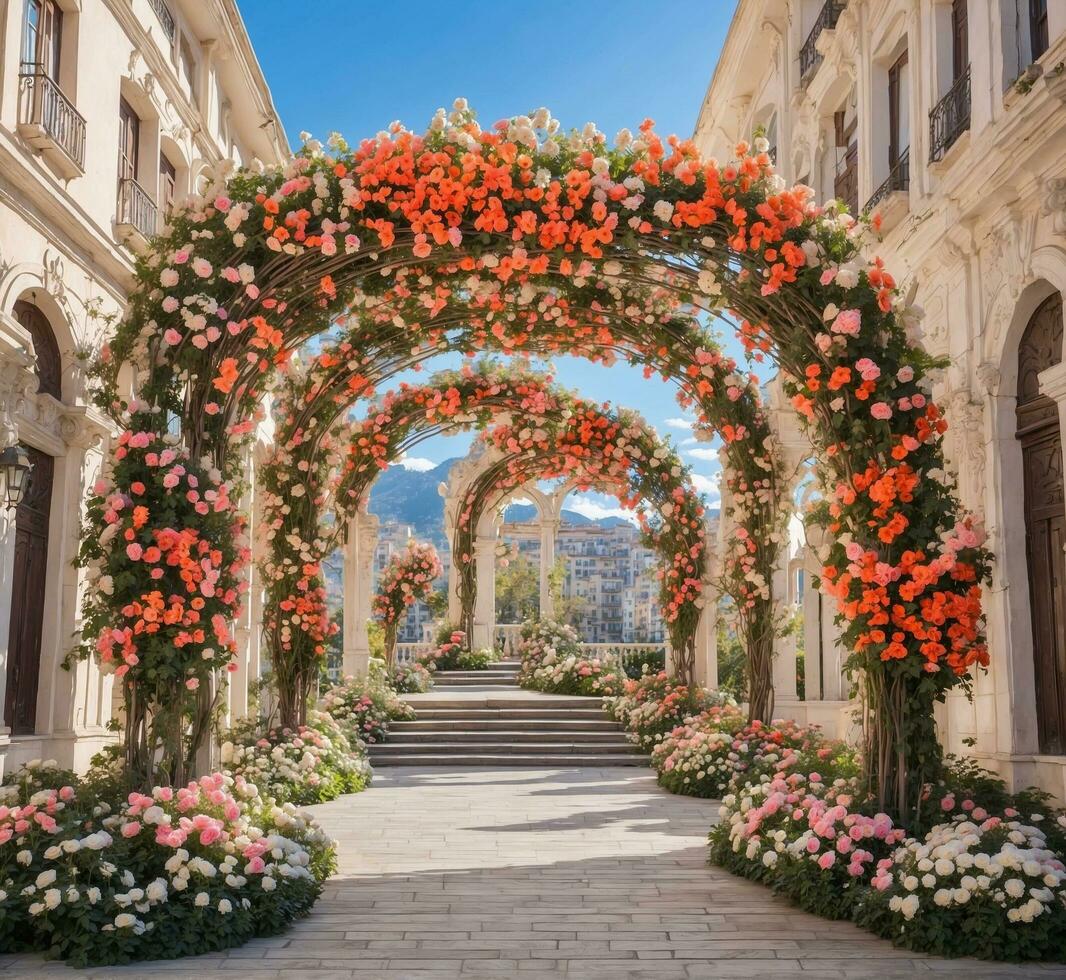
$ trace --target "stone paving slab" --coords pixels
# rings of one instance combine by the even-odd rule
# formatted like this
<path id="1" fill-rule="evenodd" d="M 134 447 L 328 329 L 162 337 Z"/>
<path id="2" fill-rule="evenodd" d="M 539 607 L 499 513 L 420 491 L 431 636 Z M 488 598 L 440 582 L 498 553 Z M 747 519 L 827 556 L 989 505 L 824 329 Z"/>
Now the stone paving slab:
<path id="1" fill-rule="evenodd" d="M 846 923 L 827 921 L 796 910 L 764 888 L 706 865 L 705 833 L 717 817 L 717 804 L 667 795 L 645 769 L 457 770 L 398 768 L 377 774 L 372 790 L 313 808 L 340 845 L 340 873 L 328 883 L 314 912 L 281 937 L 256 941 L 233 951 L 196 958 L 82 972 L 35 957 L 0 957 L 0 978 L 186 977 L 261 980 L 600 980 L 699 980 L 813 975 L 822 978 L 933 978 L 939 975 L 974 979 L 1066 976 L 1066 967 L 1017 966 L 926 958 L 903 951 Z"/>

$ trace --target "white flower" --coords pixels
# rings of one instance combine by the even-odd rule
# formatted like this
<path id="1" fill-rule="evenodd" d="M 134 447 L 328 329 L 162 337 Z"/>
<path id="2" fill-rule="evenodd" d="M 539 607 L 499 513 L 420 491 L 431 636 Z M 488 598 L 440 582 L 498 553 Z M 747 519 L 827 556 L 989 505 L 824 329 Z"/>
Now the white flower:
<path id="1" fill-rule="evenodd" d="M 220 900 L 217 907 L 219 912 L 222 914 L 229 914 L 232 910 L 232 903 L 226 898 Z"/>
<path id="2" fill-rule="evenodd" d="M 210 898 L 209 894 L 206 892 L 198 892 L 194 899 L 194 905 L 197 907 L 205 907 L 209 904 Z"/>
<path id="3" fill-rule="evenodd" d="M 121 913 L 114 919 L 114 925 L 118 928 L 133 927 L 137 920 L 135 916 L 129 913 Z"/>
<path id="4" fill-rule="evenodd" d="M 57 875 L 55 869 L 49 869 L 40 873 L 35 880 L 36 887 L 43 888 L 53 883 L 56 879 Z"/>

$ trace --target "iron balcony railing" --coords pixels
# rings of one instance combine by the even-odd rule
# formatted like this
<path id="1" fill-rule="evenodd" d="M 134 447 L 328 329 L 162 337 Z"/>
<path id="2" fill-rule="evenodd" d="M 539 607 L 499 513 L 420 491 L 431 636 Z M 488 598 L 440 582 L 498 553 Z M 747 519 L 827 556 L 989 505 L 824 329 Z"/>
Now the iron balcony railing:
<path id="1" fill-rule="evenodd" d="M 174 16 L 167 4 L 162 0 L 150 0 L 150 4 L 158 19 L 169 42 L 173 45 L 176 35 L 176 24 Z"/>
<path id="2" fill-rule="evenodd" d="M 20 124 L 39 127 L 42 133 L 65 153 L 78 168 L 83 171 L 86 139 L 86 122 L 63 93 L 54 79 L 43 70 L 43 66 L 32 63 L 23 63 L 19 77 L 20 81 L 19 98 L 20 103 L 19 118 Z"/>
<path id="3" fill-rule="evenodd" d="M 152 238 L 157 233 L 157 209 L 152 199 L 140 184 L 133 178 L 122 178 L 119 183 L 118 208 L 118 223 L 131 226 L 146 238 Z"/>
<path id="4" fill-rule="evenodd" d="M 886 179 L 865 204 L 865 210 L 870 211 L 874 208 L 892 193 L 896 191 L 907 191 L 909 187 L 909 148 L 903 151 Z"/>
<path id="5" fill-rule="evenodd" d="M 949 149 L 970 126 L 971 110 L 971 71 L 968 65 L 966 70 L 954 83 L 947 93 L 930 112 L 930 162 L 936 162 L 942 159 Z"/>
<path id="6" fill-rule="evenodd" d="M 846 6 L 846 0 L 827 0 L 817 16 L 812 28 L 800 50 L 800 72 L 801 78 L 806 78 L 810 72 L 815 69 L 822 59 L 822 54 L 817 50 L 816 41 L 823 31 L 833 29 Z"/>

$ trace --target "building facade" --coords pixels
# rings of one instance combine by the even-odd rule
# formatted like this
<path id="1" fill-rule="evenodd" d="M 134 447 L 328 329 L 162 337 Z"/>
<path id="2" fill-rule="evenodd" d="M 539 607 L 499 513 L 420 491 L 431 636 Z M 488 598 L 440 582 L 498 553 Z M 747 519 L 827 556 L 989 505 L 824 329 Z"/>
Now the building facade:
<path id="1" fill-rule="evenodd" d="M 1061 433 L 1066 414 L 1062 300 L 1066 273 L 1066 2 L 1042 0 L 741 0 L 697 123 L 695 138 L 704 154 L 726 158 L 738 140 L 765 134 L 785 179 L 810 183 L 819 199 L 844 199 L 855 212 L 881 213 L 884 239 L 876 251 L 925 312 L 923 344 L 949 362 L 934 391 L 952 423 L 946 447 L 964 504 L 983 515 L 996 561 L 986 603 L 992 667 L 975 681 L 973 700 L 954 695 L 938 720 L 948 750 L 966 752 L 1018 785 L 1034 783 L 1066 798 L 1066 520 Z"/>
<path id="2" fill-rule="evenodd" d="M 4 446 L 21 444 L 34 465 L 28 495 L 15 511 L 0 509 L 0 769 L 42 755 L 79 768 L 112 736 L 106 728 L 112 716 L 111 680 L 85 662 L 66 672 L 61 664 L 78 639 L 81 581 L 73 564 L 86 492 L 97 477 L 110 434 L 110 423 L 88 403 L 85 370 L 124 308 L 137 250 L 163 225 L 168 207 L 203 185 L 224 160 L 279 162 L 289 154 L 284 134 L 234 0 L 1 0 L 0 5 L 0 435 Z"/>

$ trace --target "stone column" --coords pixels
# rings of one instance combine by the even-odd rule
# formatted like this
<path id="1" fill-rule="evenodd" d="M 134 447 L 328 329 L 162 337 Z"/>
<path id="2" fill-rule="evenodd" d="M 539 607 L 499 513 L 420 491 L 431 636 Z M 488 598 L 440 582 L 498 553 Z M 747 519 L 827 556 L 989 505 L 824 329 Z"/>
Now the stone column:
<path id="1" fill-rule="evenodd" d="M 710 521 L 706 526 L 707 560 L 703 581 L 702 608 L 696 635 L 695 664 L 695 682 L 710 690 L 718 689 L 717 640 L 717 618 L 719 594 L 714 582 L 719 572 L 717 552 L 718 521 Z"/>
<path id="2" fill-rule="evenodd" d="M 373 565 L 379 526 L 378 517 L 359 510 L 349 521 L 348 533 L 344 548 L 343 577 L 343 605 L 344 611 L 342 672 L 344 676 L 366 676 L 369 668 L 370 651 L 367 630 L 373 598 Z"/>
<path id="3" fill-rule="evenodd" d="M 493 647 L 495 628 L 495 579 L 496 541 L 495 526 L 491 534 L 479 532 L 475 540 L 474 551 L 476 586 L 473 633 L 470 639 L 471 648 L 475 650 Z"/>
<path id="4" fill-rule="evenodd" d="M 539 521 L 540 535 L 540 578 L 539 611 L 542 619 L 551 619 L 554 615 L 554 601 L 551 591 L 551 574 L 554 567 L 557 536 L 560 522 L 558 518 L 546 518 L 542 516 Z"/>

